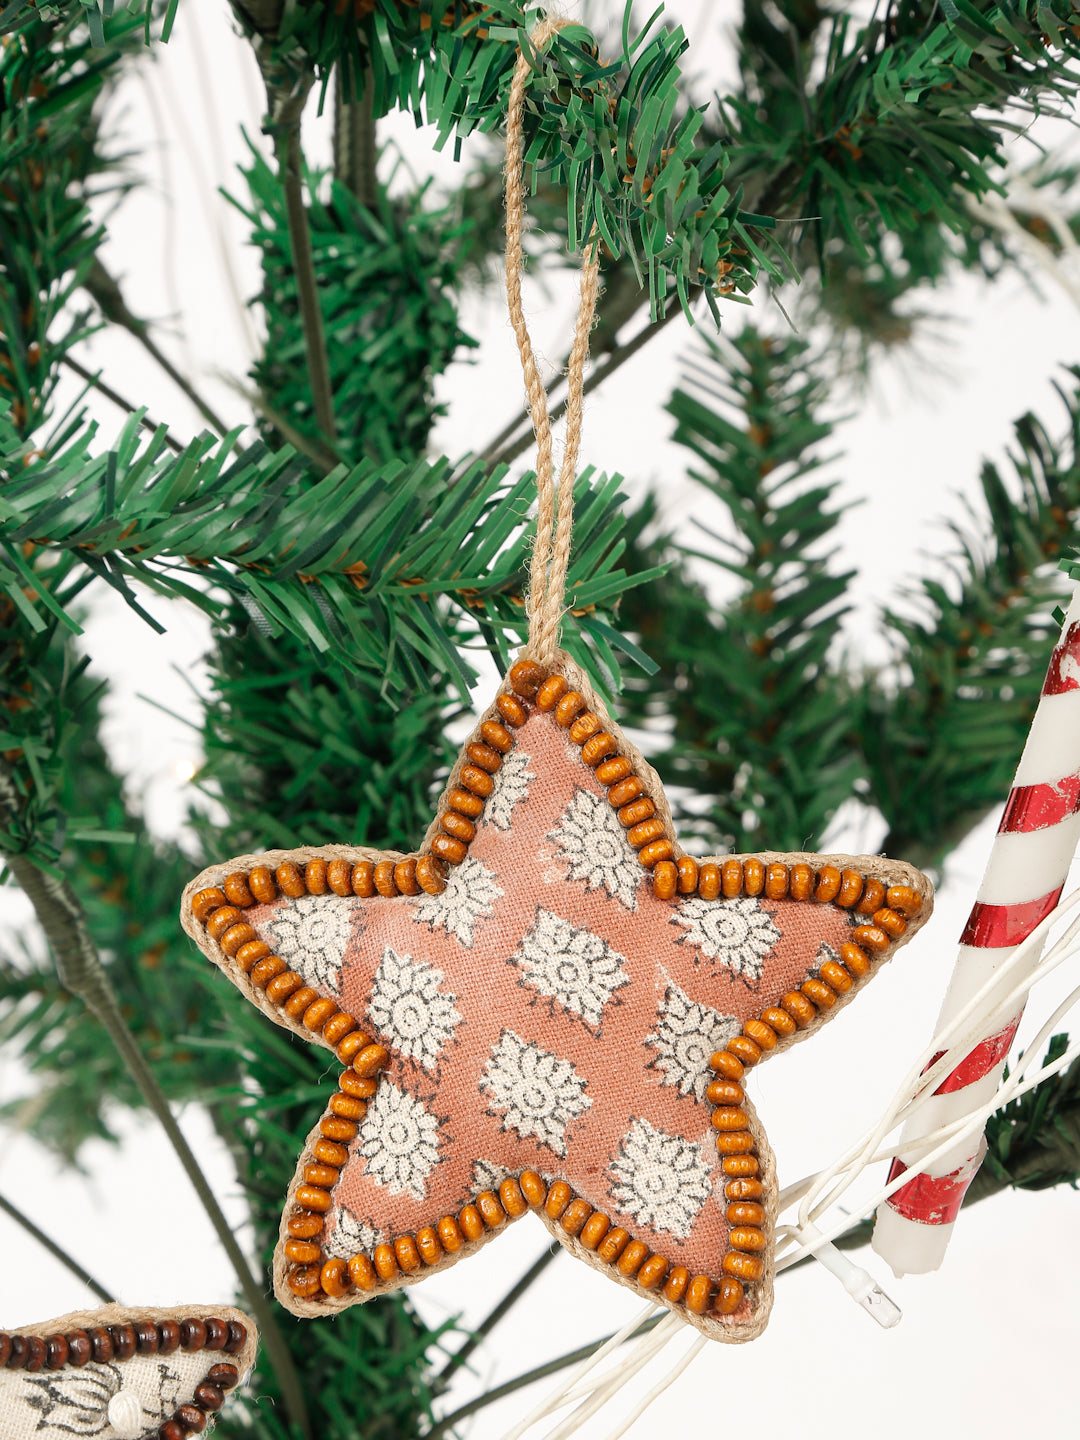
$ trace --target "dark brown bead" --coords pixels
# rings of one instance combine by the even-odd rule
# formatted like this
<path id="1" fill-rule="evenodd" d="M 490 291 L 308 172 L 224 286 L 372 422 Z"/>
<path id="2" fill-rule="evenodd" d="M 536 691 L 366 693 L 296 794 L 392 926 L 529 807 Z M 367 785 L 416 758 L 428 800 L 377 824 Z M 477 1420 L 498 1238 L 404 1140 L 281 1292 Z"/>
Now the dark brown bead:
<path id="1" fill-rule="evenodd" d="M 27 1337 L 21 1336 L 11 1336 L 7 1358 L 5 1362 L 6 1368 L 14 1369 L 21 1369 L 25 1360 L 28 1349 Z"/>
<path id="2" fill-rule="evenodd" d="M 190 1404 L 185 1404 L 178 1407 L 174 1414 L 173 1418 L 191 1433 L 200 1434 L 205 1430 L 207 1422 L 206 1412 L 196 1405 Z"/>
<path id="3" fill-rule="evenodd" d="M 734 1313 L 742 1303 L 744 1296 L 743 1287 L 739 1281 L 730 1277 L 723 1277 L 719 1283 L 715 1300 L 715 1308 L 719 1314 L 725 1315 Z"/>
<path id="4" fill-rule="evenodd" d="M 497 1196 L 492 1191 L 484 1191 L 476 1196 L 475 1204 L 483 1220 L 488 1227 L 494 1229 L 504 1224 L 506 1220 L 506 1215 Z"/>
<path id="5" fill-rule="evenodd" d="M 235 1387 L 239 1382 L 239 1372 L 237 1367 L 223 1363 L 219 1363 L 211 1368 L 207 1375 L 207 1381 L 227 1392 Z"/>
<path id="6" fill-rule="evenodd" d="M 609 757 L 617 752 L 617 742 L 613 736 L 606 732 L 600 732 L 585 741 L 582 747 L 582 758 L 585 764 L 594 768 L 604 759 Z"/>
<path id="7" fill-rule="evenodd" d="M 922 900 L 917 891 L 907 885 L 894 885 L 889 887 L 886 893 L 886 903 L 890 908 L 909 919 L 919 914 L 922 908 Z"/>
<path id="8" fill-rule="evenodd" d="M 465 842 L 446 833 L 439 833 L 434 836 L 431 842 L 432 853 L 439 859 L 451 865 L 460 865 L 467 856 L 467 846 Z"/>
<path id="9" fill-rule="evenodd" d="M 221 1388 L 208 1382 L 203 1382 L 194 1390 L 194 1400 L 203 1410 L 211 1413 L 220 1409 L 224 1402 L 225 1396 Z"/>
<path id="10" fill-rule="evenodd" d="M 884 907 L 873 914 L 873 923 L 894 939 L 898 939 L 906 932 L 907 923 L 900 914 L 887 907 Z"/>
<path id="11" fill-rule="evenodd" d="M 147 1356 L 156 1354 L 160 1346 L 160 1336 L 156 1325 L 149 1321 L 137 1321 L 134 1326 L 136 1341 L 136 1354 Z"/>
<path id="12" fill-rule="evenodd" d="M 46 1337 L 46 1368 L 54 1370 L 62 1368 L 67 1362 L 69 1350 L 68 1342 L 62 1334 L 54 1334 Z"/>
<path id="13" fill-rule="evenodd" d="M 449 809 L 472 820 L 478 819 L 483 811 L 484 803 L 482 798 L 458 787 L 450 790 L 447 796 L 447 805 Z"/>
<path id="14" fill-rule="evenodd" d="M 794 1019 L 784 1010 L 771 1005 L 761 1012 L 760 1020 L 781 1036 L 787 1037 L 796 1033 L 797 1025 Z"/>
<path id="15" fill-rule="evenodd" d="M 852 933 L 852 941 L 857 944 L 865 951 L 875 954 L 882 954 L 889 949 L 890 939 L 884 930 L 875 925 L 866 924 L 855 927 Z"/>
<path id="16" fill-rule="evenodd" d="M 646 796 L 641 796 L 626 804 L 617 812 L 619 821 L 626 828 L 630 828 L 655 816 L 655 806 L 652 800 Z"/>
<path id="17" fill-rule="evenodd" d="M 38 1372 L 44 1367 L 46 1356 L 46 1346 L 43 1337 L 35 1336 L 27 1337 L 27 1351 L 23 1364 L 24 1369 L 31 1372 Z"/>
<path id="18" fill-rule="evenodd" d="M 10 1358 L 12 1337 L 7 1332 L 0 1332 L 0 1368 L 6 1367 L 8 1359 Z"/>
<path id="19" fill-rule="evenodd" d="M 84 1329 L 70 1333 L 66 1336 L 68 1347 L 67 1363 L 79 1367 L 86 1365 L 92 1357 L 92 1345 Z"/>
<path id="20" fill-rule="evenodd" d="M 181 1334 L 178 1322 L 171 1320 L 162 1320 L 157 1326 L 160 1337 L 160 1354 L 170 1354 L 176 1351 L 180 1346 Z"/>
<path id="21" fill-rule="evenodd" d="M 841 882 L 835 903 L 842 908 L 851 908 L 857 904 L 863 892 L 863 876 L 856 871 L 851 869 L 844 869 L 841 873 Z"/>
<path id="22" fill-rule="evenodd" d="M 180 1339 L 183 1350 L 190 1352 L 201 1351 L 205 1346 L 207 1335 L 207 1327 L 203 1321 L 194 1317 L 189 1317 L 180 1322 Z"/>
<path id="23" fill-rule="evenodd" d="M 673 859 L 673 848 L 671 843 L 667 838 L 663 837 L 651 841 L 643 846 L 638 853 L 639 863 L 647 870 L 657 863 Z M 640 830 L 646 827 L 635 827 Z M 655 822 L 646 822 L 647 825 Z"/>
<path id="24" fill-rule="evenodd" d="M 211 1317 L 206 1319 L 206 1343 L 205 1348 L 209 1350 L 216 1350 L 223 1349 L 228 1337 L 228 1323 L 219 1318 Z"/>
<path id="25" fill-rule="evenodd" d="M 186 1431 L 182 1424 L 173 1418 L 161 1424 L 158 1433 L 159 1440 L 186 1440 Z"/>
<path id="26" fill-rule="evenodd" d="M 91 1342 L 94 1362 L 105 1364 L 109 1363 L 113 1357 L 113 1346 L 111 1337 L 108 1330 L 104 1327 L 94 1327 L 87 1332 Z"/>
<path id="27" fill-rule="evenodd" d="M 126 1361 L 134 1355 L 136 1350 L 136 1337 L 134 1327 L 130 1324 L 124 1324 L 109 1327 L 114 1351 L 114 1358 L 119 1361 Z"/>

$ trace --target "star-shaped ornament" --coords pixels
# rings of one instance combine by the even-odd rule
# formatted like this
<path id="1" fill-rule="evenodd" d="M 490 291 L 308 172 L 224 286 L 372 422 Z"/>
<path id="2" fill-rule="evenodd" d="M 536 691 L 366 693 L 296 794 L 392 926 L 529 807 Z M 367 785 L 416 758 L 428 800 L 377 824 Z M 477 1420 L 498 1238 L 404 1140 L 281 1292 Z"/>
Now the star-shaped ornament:
<path id="1" fill-rule="evenodd" d="M 519 660 L 461 753 L 423 843 L 413 856 L 336 845 L 245 857 L 205 870 L 184 892 L 182 924 L 206 955 L 275 1022 L 332 1050 L 343 1066 L 338 1089 L 307 1141 L 286 1200 L 274 1269 L 277 1298 L 298 1316 L 327 1314 L 415 1281 L 462 1258 L 531 1208 L 571 1254 L 674 1311 L 712 1338 L 740 1342 L 761 1333 L 771 1305 L 777 1185 L 767 1136 L 744 1090 L 745 1071 L 816 1030 L 847 1003 L 931 912 L 931 885 L 917 869 L 885 858 L 763 853 L 697 861 L 681 853 L 658 777 L 622 734 L 575 665 L 562 654 L 553 669 Z"/>

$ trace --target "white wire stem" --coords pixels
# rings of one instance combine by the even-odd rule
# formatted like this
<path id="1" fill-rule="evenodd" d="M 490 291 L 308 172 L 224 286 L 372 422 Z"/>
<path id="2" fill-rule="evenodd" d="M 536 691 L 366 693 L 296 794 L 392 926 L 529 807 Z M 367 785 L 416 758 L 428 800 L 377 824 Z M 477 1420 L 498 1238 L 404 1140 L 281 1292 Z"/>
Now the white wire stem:
<path id="1" fill-rule="evenodd" d="M 653 1387 L 647 1394 L 607 1436 L 605 1440 L 619 1440 L 635 1422 L 681 1375 L 709 1341 L 703 1336 L 699 1336 L 683 1356 Z"/>
<path id="2" fill-rule="evenodd" d="M 645 1367 L 683 1328 L 684 1321 L 670 1312 L 652 1331 L 641 1338 L 627 1356 L 599 1379 L 591 1395 L 580 1403 L 574 1411 L 545 1436 L 543 1440 L 565 1440 L 601 1408 L 631 1379 L 642 1371 Z"/>

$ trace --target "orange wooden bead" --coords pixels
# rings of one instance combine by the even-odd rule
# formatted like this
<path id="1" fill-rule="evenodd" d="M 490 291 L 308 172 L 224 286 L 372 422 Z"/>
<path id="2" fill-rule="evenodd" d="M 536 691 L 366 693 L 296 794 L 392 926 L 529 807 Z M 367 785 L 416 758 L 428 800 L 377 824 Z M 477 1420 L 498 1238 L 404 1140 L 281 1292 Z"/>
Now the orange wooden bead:
<path id="1" fill-rule="evenodd" d="M 391 860 L 383 860 L 375 864 L 374 871 L 374 885 L 378 894 L 386 898 L 394 898 L 398 893 L 394 875 L 395 867 L 395 862 Z"/>
<path id="2" fill-rule="evenodd" d="M 397 890 L 401 895 L 412 896 L 418 894 L 420 890 L 416 877 L 416 858 L 408 857 L 394 864 L 394 879 Z"/>
<path id="3" fill-rule="evenodd" d="M 510 669 L 507 676 L 510 685 L 517 695 L 529 700 L 534 699 L 538 688 L 547 677 L 547 670 L 534 661 L 524 659 L 515 663 Z"/>
<path id="4" fill-rule="evenodd" d="M 666 838 L 658 838 L 647 843 L 638 851 L 638 858 L 641 865 L 648 869 L 657 863 L 673 859 L 673 848 L 671 842 Z M 659 821 L 651 822 L 645 824 L 659 824 Z"/>
<path id="5" fill-rule="evenodd" d="M 298 1204 L 309 1210 L 325 1214 L 329 1209 L 332 1202 L 329 1192 L 323 1189 L 307 1185 L 303 1185 L 296 1187 L 295 1198 Z"/>
<path id="6" fill-rule="evenodd" d="M 339 1093 L 331 1097 L 328 1108 L 335 1115 L 348 1120 L 355 1121 L 363 1120 L 367 1112 L 367 1102 L 345 1094 Z"/>
<path id="7" fill-rule="evenodd" d="M 841 884 L 834 902 L 840 907 L 849 909 L 856 905 L 861 897 L 863 890 L 863 878 L 860 873 L 849 868 L 841 870 Z"/>
<path id="8" fill-rule="evenodd" d="M 438 1221 L 437 1230 L 440 1242 L 447 1253 L 457 1253 L 463 1246 L 464 1240 L 455 1217 L 445 1216 Z"/>
<path id="9" fill-rule="evenodd" d="M 745 1153 L 725 1156 L 721 1162 L 723 1170 L 726 1175 L 742 1178 L 757 1176 L 761 1167 L 756 1155 Z"/>
<path id="10" fill-rule="evenodd" d="M 840 958 L 846 969 L 857 978 L 861 978 L 869 973 L 872 967 L 870 959 L 861 947 L 850 942 L 843 942 L 840 947 Z"/>
<path id="11" fill-rule="evenodd" d="M 306 1265 L 321 1261 L 322 1252 L 319 1246 L 309 1241 L 290 1239 L 284 1243 L 284 1253 L 286 1258 L 295 1264 Z"/>
<path id="12" fill-rule="evenodd" d="M 396 1258 L 401 1270 L 407 1273 L 413 1273 L 421 1267 L 421 1259 L 415 1239 L 410 1234 L 395 1238 L 393 1243 Z"/>
<path id="13" fill-rule="evenodd" d="M 438 857 L 429 854 L 418 857 L 416 864 L 415 876 L 420 887 L 426 894 L 441 894 L 446 888 L 448 876 L 447 866 Z"/>
<path id="14" fill-rule="evenodd" d="M 865 950 L 873 954 L 882 954 L 889 948 L 890 940 L 884 930 L 875 925 L 864 925 L 855 926 L 852 932 L 852 940 Z"/>
<path id="15" fill-rule="evenodd" d="M 347 1161 L 349 1152 L 346 1147 L 320 1137 L 313 1145 L 313 1153 L 318 1161 L 328 1166 L 332 1166 L 340 1169 Z"/>
<path id="16" fill-rule="evenodd" d="M 225 878 L 222 887 L 229 903 L 241 909 L 249 907 L 256 902 L 248 884 L 247 875 L 243 872 L 234 872 Z"/>
<path id="17" fill-rule="evenodd" d="M 475 837 L 476 828 L 472 821 L 452 810 L 448 810 L 439 818 L 444 831 L 455 839 L 466 845 Z"/>
<path id="18" fill-rule="evenodd" d="M 770 899 L 780 899 L 787 896 L 789 888 L 789 874 L 788 867 L 778 862 L 769 863 L 767 868 L 764 888 L 766 897 Z"/>
<path id="19" fill-rule="evenodd" d="M 417 1231 L 416 1238 L 416 1245 L 422 1262 L 429 1266 L 436 1264 L 444 1255 L 443 1248 L 440 1243 L 435 1228 L 428 1226 Z"/>
<path id="20" fill-rule="evenodd" d="M 305 1165 L 303 1173 L 306 1184 L 330 1188 L 335 1185 L 339 1178 L 339 1170 L 335 1167 L 317 1163 Z"/>
<path id="21" fill-rule="evenodd" d="M 747 1066 L 752 1066 L 760 1059 L 762 1052 L 761 1048 L 753 1039 L 746 1035 L 738 1035 L 728 1042 L 728 1050 Z"/>
<path id="22" fill-rule="evenodd" d="M 483 742 L 472 742 L 466 746 L 466 753 L 471 763 L 489 774 L 494 774 L 501 768 L 502 756 L 497 750 Z"/>
<path id="23" fill-rule="evenodd" d="M 614 784 L 609 789 L 607 795 L 608 800 L 612 807 L 618 809 L 637 799 L 643 794 L 644 788 L 641 781 L 635 775 L 630 775 Z"/>
<path id="24" fill-rule="evenodd" d="M 735 1106 L 720 1106 L 714 1110 L 711 1119 L 712 1128 L 722 1132 L 737 1131 L 746 1129 L 748 1122 L 748 1117 L 742 1109 Z"/>
<path id="25" fill-rule="evenodd" d="M 676 1266 L 671 1271 L 664 1285 L 662 1293 L 664 1298 L 670 1303 L 679 1303 L 684 1297 L 690 1279 L 688 1270 L 683 1266 Z"/>
<path id="26" fill-rule="evenodd" d="M 321 1286 L 324 1293 L 334 1298 L 339 1298 L 348 1292 L 351 1285 L 347 1264 L 342 1258 L 331 1258 L 322 1265 L 320 1274 Z"/>
<path id="27" fill-rule="evenodd" d="M 757 1256 L 733 1250 L 726 1253 L 722 1262 L 722 1268 L 725 1274 L 734 1278 L 744 1281 L 753 1282 L 761 1279 L 764 1272 L 764 1264 Z"/>
<path id="28" fill-rule="evenodd" d="M 819 870 L 814 895 L 815 902 L 826 903 L 834 901 L 839 893 L 842 881 L 841 873 L 837 867 L 826 864 Z"/>
<path id="29" fill-rule="evenodd" d="M 573 1194 L 570 1186 L 564 1181 L 556 1181 L 550 1186 L 544 1206 L 546 1213 L 554 1219 L 559 1219 L 572 1198 Z"/>
<path id="30" fill-rule="evenodd" d="M 606 786 L 611 786 L 632 776 L 632 764 L 625 756 L 617 755 L 602 762 L 597 768 L 595 772 L 599 781 Z"/>
<path id="31" fill-rule="evenodd" d="M 387 1244 L 378 1244 L 372 1252 L 372 1259 L 374 1267 L 381 1281 L 388 1281 L 395 1277 L 399 1272 L 396 1254 L 394 1248 Z"/>
<path id="32" fill-rule="evenodd" d="M 632 847 L 637 849 L 664 836 L 664 822 L 658 817 L 653 817 L 633 825 L 627 832 L 627 840 Z M 659 857 L 666 859 L 671 856 Z M 635 802 L 639 804 L 644 802 Z"/>
<path id="33" fill-rule="evenodd" d="M 226 905 L 217 909 L 211 914 L 206 922 L 207 933 L 215 940 L 220 940 L 225 933 L 244 919 L 242 913 L 236 906 Z"/>
<path id="34" fill-rule="evenodd" d="M 759 1019 L 749 1019 L 744 1024 L 744 1033 L 751 1038 L 763 1051 L 775 1049 L 777 1042 L 777 1035 L 768 1024 Z"/>
<path id="35" fill-rule="evenodd" d="M 270 948 L 263 940 L 252 940 L 240 946 L 236 953 L 235 958 L 240 969 L 247 974 L 257 961 L 265 957 L 271 953 Z"/>
<path id="36" fill-rule="evenodd" d="M 922 908 L 922 899 L 914 888 L 904 885 L 892 885 L 886 892 L 885 900 L 888 907 L 909 919 L 913 918 L 919 914 Z"/>
<path id="37" fill-rule="evenodd" d="M 775 1006 L 771 1006 L 762 1011 L 761 1020 L 775 1031 L 780 1037 L 788 1037 L 796 1032 L 797 1026 L 792 1017 L 785 1011 Z"/>
<path id="38" fill-rule="evenodd" d="M 479 796 L 460 788 L 450 789 L 447 799 L 448 808 L 470 819 L 478 819 L 483 811 L 483 801 Z"/>
<path id="39" fill-rule="evenodd" d="M 628 1232 L 623 1227 L 615 1227 L 610 1229 L 598 1245 L 595 1253 L 602 1263 L 611 1264 L 617 1260 L 630 1239 Z"/>
<path id="40" fill-rule="evenodd" d="M 316 1266 L 298 1267 L 289 1272 L 287 1282 L 291 1291 L 301 1298 L 307 1298 L 319 1293 L 321 1289 L 321 1279 L 320 1268 Z"/>
<path id="41" fill-rule="evenodd" d="M 370 1042 L 369 1037 L 361 1031 L 353 1030 L 334 1047 L 338 1058 L 345 1065 L 350 1066 L 353 1060 Z"/>
<path id="42" fill-rule="evenodd" d="M 753 1226 L 741 1226 L 729 1230 L 729 1243 L 732 1248 L 746 1252 L 761 1253 L 766 1247 L 766 1238 L 762 1230 Z"/>
<path id="43" fill-rule="evenodd" d="M 578 745 L 583 745 L 586 740 L 600 731 L 601 727 L 601 720 L 593 713 L 587 710 L 573 722 L 569 729 L 569 736 L 572 742 Z"/>
<path id="44" fill-rule="evenodd" d="M 257 866 L 252 869 L 247 878 L 248 885 L 256 901 L 261 904 L 271 903 L 277 899 L 278 893 L 277 886 L 271 871 L 267 866 Z"/>
<path id="45" fill-rule="evenodd" d="M 323 1118 L 320 1122 L 320 1133 L 325 1137 L 340 1142 L 348 1142 L 354 1139 L 359 1127 L 352 1121 L 331 1115 Z"/>
<path id="46" fill-rule="evenodd" d="M 715 1138 L 717 1151 L 723 1156 L 741 1155 L 752 1152 L 755 1147 L 755 1142 L 749 1131 L 735 1131 L 716 1134 Z"/>
<path id="47" fill-rule="evenodd" d="M 299 990 L 293 993 L 283 1007 L 286 1014 L 294 1020 L 299 1021 L 302 1015 L 309 1005 L 318 998 L 316 991 L 309 986 L 304 986 Z"/>
<path id="48" fill-rule="evenodd" d="M 341 1090 L 356 1098 L 365 1099 L 369 1098 L 375 1093 L 378 1083 L 377 1076 L 359 1075 L 353 1070 L 346 1070 L 339 1078 L 338 1082 Z"/>
<path id="49" fill-rule="evenodd" d="M 725 1275 L 718 1284 L 714 1305 L 717 1312 L 722 1315 L 733 1314 L 740 1306 L 744 1298 L 743 1285 L 737 1280 Z"/>
<path id="50" fill-rule="evenodd" d="M 791 1016 L 798 1026 L 802 1027 L 808 1025 L 816 1016 L 817 1012 L 815 1007 L 807 997 L 798 991 L 791 991 L 782 996 L 780 1002 L 781 1007 Z"/>
<path id="51" fill-rule="evenodd" d="M 528 1204 L 534 1207 L 543 1205 L 547 1196 L 547 1186 L 540 1176 L 530 1170 L 526 1170 L 520 1175 L 519 1180 L 522 1192 Z"/>
<path id="52" fill-rule="evenodd" d="M 320 1215 L 304 1210 L 296 1210 L 290 1216 L 287 1222 L 288 1233 L 296 1238 L 307 1239 L 313 1238 L 322 1232 L 324 1223 Z"/>
<path id="53" fill-rule="evenodd" d="M 606 732 L 601 731 L 585 741 L 582 747 L 582 759 L 589 767 L 596 767 L 601 761 L 617 752 L 617 742 L 613 736 Z"/>
<path id="54" fill-rule="evenodd" d="M 459 774 L 459 779 L 462 787 L 476 795 L 486 799 L 492 792 L 494 784 L 489 773 L 474 765 L 468 764 L 463 767 Z"/>
<path id="55" fill-rule="evenodd" d="M 852 988 L 852 979 L 840 963 L 834 960 L 827 960 L 820 965 L 819 970 L 820 977 L 837 993 L 845 993 Z"/>
<path id="56" fill-rule="evenodd" d="M 798 862 L 790 868 L 789 891 L 792 898 L 798 900 L 807 900 L 813 892 L 815 880 L 815 875 L 810 866 L 802 862 Z"/>
<path id="57" fill-rule="evenodd" d="M 476 1196 L 475 1204 L 486 1226 L 490 1229 L 498 1228 L 506 1222 L 506 1215 L 498 1198 L 492 1191 L 486 1190 Z"/>
<path id="58" fill-rule="evenodd" d="M 731 1201 L 744 1201 L 760 1199 L 764 1193 L 764 1188 L 759 1179 L 748 1177 L 730 1179 L 725 1186 L 725 1197 Z"/>
<path id="59" fill-rule="evenodd" d="M 898 939 L 906 933 L 907 923 L 898 913 L 889 908 L 885 907 L 875 912 L 873 916 L 873 924 L 880 928 L 892 939 Z"/>
<path id="60" fill-rule="evenodd" d="M 577 1236 L 580 1232 L 592 1213 L 592 1206 L 582 1199 L 578 1198 L 571 1201 L 560 1217 L 562 1228 L 572 1235 Z"/>
<path id="61" fill-rule="evenodd" d="M 750 896 L 756 896 L 761 894 L 765 884 L 766 868 L 763 862 L 752 856 L 743 862 L 743 891 Z"/>
<path id="62" fill-rule="evenodd" d="M 302 979 L 296 972 L 286 971 L 272 978 L 267 985 L 265 992 L 268 999 L 276 1005 L 281 1005 L 303 985 Z"/>
<path id="63" fill-rule="evenodd" d="M 570 727 L 587 704 L 584 697 L 576 691 L 569 691 L 557 704 L 555 710 L 555 718 L 558 724 L 564 728 Z"/>
<path id="64" fill-rule="evenodd" d="M 352 888 L 355 895 L 360 898 L 371 898 L 375 895 L 374 880 L 374 863 L 370 861 L 361 861 L 354 866 L 352 872 Z"/>
<path id="65" fill-rule="evenodd" d="M 324 1025 L 322 1029 L 323 1038 L 330 1044 L 335 1047 L 349 1034 L 356 1029 L 357 1021 L 345 1012 L 341 1012 L 331 1017 Z"/>
<path id="66" fill-rule="evenodd" d="M 524 724 L 528 714 L 515 696 L 504 693 L 496 697 L 496 707 L 504 720 L 507 724 L 516 728 Z"/>
<path id="67" fill-rule="evenodd" d="M 483 1220 L 475 1205 L 468 1204 L 460 1210 L 458 1217 L 459 1227 L 465 1239 L 471 1242 L 478 1240 L 484 1232 Z"/>
<path id="68" fill-rule="evenodd" d="M 340 897 L 351 897 L 352 893 L 351 876 L 351 868 L 348 862 L 339 857 L 328 861 L 326 868 L 326 878 L 329 888 Z"/>
<path id="69" fill-rule="evenodd" d="M 637 1281 L 640 1287 L 647 1290 L 657 1288 L 665 1278 L 670 1267 L 669 1261 L 660 1255 L 652 1254 L 642 1265 L 637 1273 Z"/>
<path id="70" fill-rule="evenodd" d="M 830 1009 L 835 1003 L 836 996 L 824 981 L 811 978 L 804 982 L 801 988 L 804 994 L 820 1009 Z"/>
<path id="71" fill-rule="evenodd" d="M 321 857 L 315 857 L 307 862 L 304 873 L 305 885 L 308 893 L 317 895 L 325 893 L 327 889 L 327 881 L 326 877 L 327 865 L 325 859 Z"/>
<path id="72" fill-rule="evenodd" d="M 858 914 L 870 916 L 883 906 L 885 899 L 885 887 L 878 879 L 867 879 L 865 885 L 862 897 L 856 909 Z"/>
<path id="73" fill-rule="evenodd" d="M 347 1262 L 350 1279 L 356 1288 L 366 1291 L 373 1290 L 378 1282 L 378 1277 L 370 1259 L 367 1255 L 362 1253 L 354 1256 Z"/>
<path id="74" fill-rule="evenodd" d="M 529 1207 L 523 1195 L 518 1180 L 508 1176 L 499 1186 L 499 1199 L 508 1216 L 516 1218 L 525 1213 Z"/>
<path id="75" fill-rule="evenodd" d="M 287 969 L 285 961 L 276 956 L 269 956 L 258 962 L 251 970 L 250 977 L 253 985 L 257 988 L 262 988 L 277 975 L 284 973 Z"/>
<path id="76" fill-rule="evenodd" d="M 702 1275 L 696 1275 L 690 1281 L 686 1291 L 685 1300 L 686 1307 L 694 1313 L 703 1314 L 708 1308 L 712 1290 L 712 1283 L 709 1277 Z"/>
<path id="77" fill-rule="evenodd" d="M 748 1201 L 743 1201 L 728 1205 L 726 1211 L 726 1217 L 729 1223 L 734 1226 L 749 1226 L 760 1227 L 764 1225 L 766 1212 L 763 1206 L 757 1203 Z"/>
<path id="78" fill-rule="evenodd" d="M 652 873 L 652 880 L 653 890 L 658 899 L 665 901 L 673 900 L 677 892 L 678 873 L 675 864 L 670 861 L 664 861 L 657 864 Z"/>
<path id="79" fill-rule="evenodd" d="M 287 861 L 279 865 L 275 872 L 275 879 L 279 889 L 287 896 L 295 899 L 304 896 L 307 892 L 305 882 L 296 865 Z"/>
<path id="80" fill-rule="evenodd" d="M 622 807 L 618 812 L 618 819 L 624 827 L 629 828 L 651 818 L 655 815 L 655 806 L 649 797 L 643 796 Z"/>
<path id="81" fill-rule="evenodd" d="M 638 1240 L 631 1240 L 622 1251 L 616 1262 L 616 1267 L 620 1274 L 628 1277 L 636 1275 L 641 1266 L 649 1254 L 649 1248 L 645 1243 Z"/>
<path id="82" fill-rule="evenodd" d="M 729 858 L 724 861 L 720 868 L 722 893 L 725 898 L 733 898 L 738 897 L 742 894 L 744 883 L 744 867 L 741 861 Z"/>
<path id="83" fill-rule="evenodd" d="M 594 1211 L 590 1217 L 586 1220 L 579 1234 L 580 1243 L 588 1250 L 595 1251 L 610 1229 L 610 1219 L 600 1211 Z"/>
<path id="84" fill-rule="evenodd" d="M 728 1050 L 714 1052 L 710 1058 L 709 1065 L 712 1070 L 728 1080 L 740 1081 L 743 1077 L 745 1067 L 739 1059 Z"/>
<path id="85" fill-rule="evenodd" d="M 677 861 L 678 879 L 678 893 L 683 894 L 692 894 L 696 892 L 698 881 L 698 864 L 692 857 L 684 856 Z"/>
<path id="86" fill-rule="evenodd" d="M 714 900 L 719 897 L 721 886 L 721 867 L 713 862 L 707 862 L 701 866 L 698 879 L 698 894 L 705 900 Z"/>
<path id="87" fill-rule="evenodd" d="M 200 923 L 204 923 L 214 911 L 227 904 L 227 897 L 222 889 L 216 887 L 212 887 L 197 892 L 192 901 L 192 912 L 194 916 Z"/>
<path id="88" fill-rule="evenodd" d="M 374 1075 L 385 1068 L 389 1060 L 389 1052 L 384 1046 L 377 1044 L 371 1044 L 361 1051 L 353 1062 L 353 1068 L 357 1075 L 365 1077 Z"/>
<path id="89" fill-rule="evenodd" d="M 745 1093 L 742 1086 L 734 1082 L 719 1078 L 711 1081 L 708 1086 L 705 1093 L 707 1101 L 715 1105 L 741 1105 Z"/>
<path id="90" fill-rule="evenodd" d="M 506 754 L 512 749 L 514 742 L 511 733 L 502 725 L 498 722 L 493 720 L 486 720 L 481 723 L 480 732 L 483 742 L 501 754 Z"/>
<path id="91" fill-rule="evenodd" d="M 566 694 L 568 689 L 568 684 L 564 676 L 556 673 L 548 677 L 537 690 L 536 699 L 537 708 L 545 713 L 552 711 Z"/>
<path id="92" fill-rule="evenodd" d="M 467 847 L 464 842 L 445 833 L 435 835 L 431 842 L 432 853 L 439 859 L 456 866 L 463 862 L 467 854 Z"/>
<path id="93" fill-rule="evenodd" d="M 307 1007 L 303 1015 L 303 1024 L 309 1029 L 317 1033 L 321 1031 L 327 1020 L 338 1012 L 338 1008 L 335 1002 L 328 998 L 319 998 Z"/>

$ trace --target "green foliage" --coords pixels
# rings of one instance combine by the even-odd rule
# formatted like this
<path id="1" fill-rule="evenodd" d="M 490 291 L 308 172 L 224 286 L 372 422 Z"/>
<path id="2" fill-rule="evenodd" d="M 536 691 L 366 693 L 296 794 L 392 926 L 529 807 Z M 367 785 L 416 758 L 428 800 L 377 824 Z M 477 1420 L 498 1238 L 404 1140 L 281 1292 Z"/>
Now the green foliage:
<path id="1" fill-rule="evenodd" d="M 991 1116 L 986 1130 L 987 1154 L 967 1196 L 972 1203 L 1006 1187 L 1039 1190 L 1062 1184 L 1076 1185 L 1080 1176 L 1080 1066 L 1073 1063 Z M 1068 1050 L 1068 1035 L 1053 1036 L 1044 1059 L 1044 1065 L 1052 1064 Z"/>

